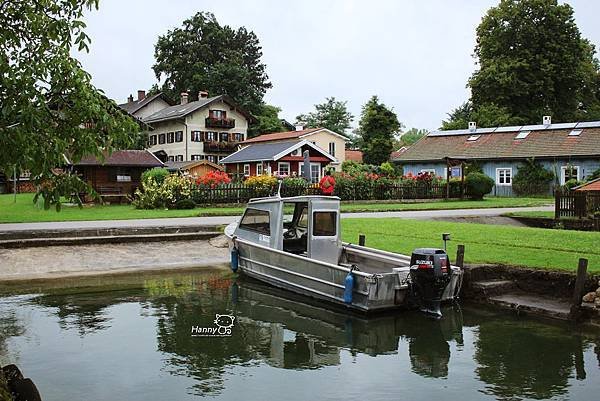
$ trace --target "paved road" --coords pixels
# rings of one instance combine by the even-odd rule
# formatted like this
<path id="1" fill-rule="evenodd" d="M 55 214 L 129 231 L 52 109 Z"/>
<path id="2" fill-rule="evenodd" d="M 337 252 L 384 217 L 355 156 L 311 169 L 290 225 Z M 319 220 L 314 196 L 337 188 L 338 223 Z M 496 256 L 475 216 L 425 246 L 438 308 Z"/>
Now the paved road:
<path id="1" fill-rule="evenodd" d="M 237 220 L 239 216 L 216 216 L 211 217 L 168 218 L 152 219 L 122 220 L 87 221 L 51 222 L 29 223 L 10 223 L 0 224 L 0 232 L 4 231 L 74 229 L 115 228 L 129 227 L 136 228 L 141 227 L 174 226 L 217 225 L 228 224 Z M 519 211 L 554 211 L 554 206 L 543 206 L 541 207 L 499 208 L 473 209 L 439 210 L 411 211 L 385 212 L 357 213 L 342 213 L 342 218 L 401 218 L 422 219 L 452 217 L 485 216 L 497 216 L 505 213 Z"/>

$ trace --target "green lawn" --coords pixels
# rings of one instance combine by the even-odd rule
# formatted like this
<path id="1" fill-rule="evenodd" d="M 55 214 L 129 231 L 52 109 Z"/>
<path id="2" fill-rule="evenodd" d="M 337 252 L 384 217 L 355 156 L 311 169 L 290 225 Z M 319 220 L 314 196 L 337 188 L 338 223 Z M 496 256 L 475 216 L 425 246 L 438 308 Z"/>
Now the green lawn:
<path id="1" fill-rule="evenodd" d="M 471 263 L 489 263 L 573 271 L 577 269 L 578 260 L 581 256 L 589 259 L 589 272 L 600 272 L 600 232 L 569 231 L 494 225 L 399 219 L 351 219 L 342 220 L 343 232 L 343 240 L 357 244 L 359 234 L 365 234 L 367 246 L 403 253 L 409 253 L 416 247 L 442 247 L 441 234 L 445 232 L 451 233 L 452 239 L 449 243 L 449 255 L 454 261 L 457 244 L 465 244 L 465 261 Z"/>
<path id="2" fill-rule="evenodd" d="M 244 207 L 201 207 L 191 210 L 138 210 L 129 205 L 109 205 L 105 206 L 95 205 L 85 206 L 81 209 L 76 206 L 64 206 L 60 212 L 56 212 L 54 209 L 46 210 L 32 203 L 33 194 L 17 194 L 17 203 L 13 203 L 13 195 L 0 195 L 0 223 L 58 221 L 111 220 L 155 218 L 238 215 L 242 213 Z M 442 201 L 422 203 L 406 203 L 370 202 L 358 203 L 350 202 L 342 204 L 342 212 L 350 212 L 389 211 L 414 210 L 429 210 L 475 208 L 519 207 L 544 205 L 553 202 L 547 198 L 488 198 L 482 201 Z"/>
<path id="3" fill-rule="evenodd" d="M 505 216 L 511 217 L 515 216 L 516 217 L 521 217 L 542 218 L 547 218 L 554 219 L 554 211 L 521 211 L 517 212 L 513 212 L 505 214 Z"/>

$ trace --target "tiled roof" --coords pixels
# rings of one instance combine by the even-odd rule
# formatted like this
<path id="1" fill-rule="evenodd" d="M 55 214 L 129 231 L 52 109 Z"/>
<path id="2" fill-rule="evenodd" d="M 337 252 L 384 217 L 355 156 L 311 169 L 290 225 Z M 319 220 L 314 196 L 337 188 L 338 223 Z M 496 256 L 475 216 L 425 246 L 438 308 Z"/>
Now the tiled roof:
<path id="1" fill-rule="evenodd" d="M 107 166 L 133 166 L 156 167 L 162 167 L 163 163 L 154 156 L 153 154 L 146 150 L 118 150 L 106 157 L 103 163 L 94 156 L 87 156 L 83 158 L 77 163 L 74 165 L 83 166 L 98 166 L 102 165 Z"/>
<path id="2" fill-rule="evenodd" d="M 253 120 L 252 116 L 235 104 L 235 103 L 228 95 L 221 95 L 213 97 L 205 98 L 183 104 L 179 104 L 162 109 L 142 120 L 146 123 L 151 123 L 181 118 L 191 113 L 216 101 L 220 101 L 221 100 L 227 103 L 234 108 L 249 120 Z"/>
<path id="3" fill-rule="evenodd" d="M 274 156 L 284 151 L 301 142 L 299 139 L 294 141 L 288 141 L 268 143 L 251 144 L 232 154 L 222 159 L 220 162 L 224 164 L 231 163 L 235 163 L 253 161 L 273 160 Z"/>
<path id="4" fill-rule="evenodd" d="M 150 103 L 157 98 L 162 97 L 166 101 L 162 93 L 158 93 L 151 96 L 146 97 L 143 99 L 121 104 L 119 104 L 119 107 L 128 113 L 133 115 L 136 112 L 146 105 Z"/>
<path id="5" fill-rule="evenodd" d="M 345 160 L 353 161 L 358 162 L 362 162 L 363 158 L 363 152 L 359 150 L 345 150 Z"/>
<path id="6" fill-rule="evenodd" d="M 335 158 L 317 146 L 306 140 L 293 140 L 289 141 L 286 141 L 259 143 L 250 144 L 223 159 L 219 162 L 223 164 L 259 161 L 272 161 L 278 159 L 277 155 L 290 153 L 296 149 L 305 146 L 307 146 L 315 150 L 324 157 L 332 161 L 336 161 Z"/>
<path id="7" fill-rule="evenodd" d="M 587 183 L 575 188 L 575 190 L 580 191 L 596 191 L 600 192 L 600 177 L 596 179 L 591 181 Z"/>
<path id="8" fill-rule="evenodd" d="M 417 161 L 432 161 L 441 160 L 447 157 L 459 159 L 505 159 L 510 158 L 521 159 L 535 157 L 544 158 L 588 156 L 600 157 L 600 122 L 556 124 L 548 126 L 534 126 L 512 127 L 484 128 L 473 131 L 466 130 L 454 131 L 436 131 L 428 134 L 400 155 L 393 158 L 394 161 L 402 162 Z M 515 138 L 521 133 L 522 139 Z"/>
<path id="9" fill-rule="evenodd" d="M 165 163 L 165 167 L 171 170 L 185 170 L 190 169 L 199 165 L 208 165 L 214 168 L 220 170 L 224 170 L 223 166 L 220 166 L 214 163 L 207 160 L 194 160 L 190 161 L 169 161 Z"/>
<path id="10" fill-rule="evenodd" d="M 289 139 L 298 138 L 304 135 L 317 131 L 324 129 L 322 128 L 312 128 L 298 131 L 290 131 L 273 133 L 263 134 L 249 139 L 243 142 L 246 143 L 255 143 L 260 142 L 282 140 Z"/>

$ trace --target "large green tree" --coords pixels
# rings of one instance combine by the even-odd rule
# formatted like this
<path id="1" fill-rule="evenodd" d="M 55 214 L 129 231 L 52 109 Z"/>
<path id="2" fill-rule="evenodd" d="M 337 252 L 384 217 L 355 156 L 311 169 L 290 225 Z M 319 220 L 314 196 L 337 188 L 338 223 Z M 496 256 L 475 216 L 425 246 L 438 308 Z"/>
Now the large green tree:
<path id="1" fill-rule="evenodd" d="M 159 38 L 155 46 L 155 62 L 153 69 L 158 80 L 165 79 L 161 89 L 167 96 L 178 100 L 180 92 L 189 91 L 193 101 L 201 89 L 215 95 L 228 94 L 239 104 L 254 115 L 260 114 L 265 92 L 272 86 L 266 73 L 266 65 L 261 61 L 262 49 L 255 34 L 243 27 L 236 29 L 220 25 L 212 13 L 200 12 L 183 22 L 183 26 L 169 31 Z"/>
<path id="2" fill-rule="evenodd" d="M 80 63 L 71 56 L 73 45 L 79 50 L 87 50 L 90 42 L 84 31 L 85 25 L 81 20 L 84 10 L 98 7 L 98 0 L 5 0 L 0 3 L 0 150 L 0 169 L 9 175 L 14 171 L 29 171 L 34 181 L 39 185 L 47 207 L 54 202 L 60 207 L 60 195 L 84 189 L 82 182 L 69 173 L 57 174 L 55 168 L 65 166 L 65 157 L 76 162 L 84 156 L 91 154 L 100 157 L 115 147 L 126 147 L 132 143 L 133 134 L 140 129 L 135 122 L 121 111 L 115 103 L 107 98 L 91 84 L 91 77 L 81 67 Z"/>
<path id="3" fill-rule="evenodd" d="M 402 126 L 394 112 L 384 104 L 380 102 L 377 96 L 373 96 L 362 108 L 361 117 L 357 132 L 360 137 L 360 142 L 363 153 L 363 161 L 368 164 L 379 165 L 384 162 L 389 161 L 390 155 L 393 150 L 394 140 L 395 135 L 399 132 Z"/>
<path id="4" fill-rule="evenodd" d="M 489 10 L 478 27 L 475 52 L 479 68 L 469 79 L 468 86 L 471 90 L 470 112 L 465 115 L 451 115 L 442 128 L 465 128 L 469 120 L 477 121 L 478 125 L 525 124 L 540 123 L 543 115 L 551 115 L 554 122 L 600 119 L 600 70 L 594 47 L 589 41 L 582 37 L 574 19 L 572 6 L 565 4 L 558 4 L 557 0 L 501 0 L 499 5 Z"/>
<path id="5" fill-rule="evenodd" d="M 339 134 L 346 135 L 346 130 L 351 129 L 351 123 L 354 118 L 347 108 L 347 102 L 335 100 L 335 97 L 326 98 L 324 103 L 314 105 L 315 111 L 299 115 L 296 117 L 297 121 L 304 123 L 306 128 L 315 128 L 320 127 L 329 129 Z"/>
<path id="6" fill-rule="evenodd" d="M 285 130 L 278 113 L 281 112 L 281 108 L 271 105 L 265 104 L 260 107 L 260 111 L 256 117 L 256 122 L 249 127 L 248 134 L 249 137 L 253 137 L 258 135 L 267 133 L 280 132 Z"/>

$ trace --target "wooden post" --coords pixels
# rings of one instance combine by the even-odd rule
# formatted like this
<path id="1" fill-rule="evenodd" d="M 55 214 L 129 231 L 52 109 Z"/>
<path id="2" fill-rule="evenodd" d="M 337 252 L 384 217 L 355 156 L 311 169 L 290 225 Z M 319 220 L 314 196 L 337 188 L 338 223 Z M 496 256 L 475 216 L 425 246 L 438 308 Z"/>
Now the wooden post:
<path id="1" fill-rule="evenodd" d="M 465 246 L 461 244 L 459 244 L 457 248 L 457 253 L 455 265 L 461 268 L 461 269 L 464 268 L 464 258 Z"/>
<path id="2" fill-rule="evenodd" d="M 555 220 L 561 219 L 560 218 L 560 205 L 561 201 L 560 192 L 558 189 L 555 192 Z"/>
<path id="3" fill-rule="evenodd" d="M 365 241 L 366 239 L 364 234 L 360 234 L 359 237 L 359 246 L 365 246 Z"/>
<path id="4" fill-rule="evenodd" d="M 584 258 L 580 258 L 579 261 L 575 286 L 570 311 L 569 318 L 574 320 L 579 317 L 580 308 L 585 289 L 585 282 L 587 278 L 587 274 L 588 260 Z"/>

